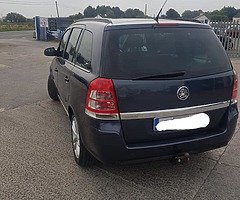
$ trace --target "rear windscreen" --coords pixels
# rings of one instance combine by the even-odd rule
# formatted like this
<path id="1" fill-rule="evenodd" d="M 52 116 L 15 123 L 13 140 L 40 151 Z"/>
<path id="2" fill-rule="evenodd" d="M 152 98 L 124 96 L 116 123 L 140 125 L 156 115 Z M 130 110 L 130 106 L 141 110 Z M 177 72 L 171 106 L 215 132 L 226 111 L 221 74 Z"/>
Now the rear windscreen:
<path id="1" fill-rule="evenodd" d="M 171 27 L 169 28 L 129 29 L 108 31 L 106 34 L 106 41 L 104 50 L 102 76 L 119 79 L 132 79 L 140 77 L 179 72 L 185 71 L 185 75 L 178 78 L 187 78 L 207 75 L 224 72 L 231 70 L 231 66 L 228 58 L 220 42 L 211 29 L 185 28 L 175 28 Z"/>

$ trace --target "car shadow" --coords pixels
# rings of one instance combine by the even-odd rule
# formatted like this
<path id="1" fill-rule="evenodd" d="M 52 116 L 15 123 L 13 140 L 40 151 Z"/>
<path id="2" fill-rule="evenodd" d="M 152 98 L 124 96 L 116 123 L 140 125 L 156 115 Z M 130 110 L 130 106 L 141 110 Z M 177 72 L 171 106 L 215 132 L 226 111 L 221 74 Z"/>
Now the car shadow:
<path id="1" fill-rule="evenodd" d="M 124 180 L 124 181 L 131 182 L 142 187 L 146 189 L 150 189 L 158 192 L 160 196 L 168 196 L 174 199 L 181 197 L 181 198 L 185 198 L 189 197 L 195 193 L 199 188 L 211 172 L 215 165 L 220 154 L 223 150 L 217 150 L 215 151 L 209 152 L 191 156 L 190 161 L 178 164 L 171 162 L 167 160 L 156 161 L 144 163 L 121 165 L 105 165 L 98 163 L 96 167 L 108 175 L 109 173 Z"/>

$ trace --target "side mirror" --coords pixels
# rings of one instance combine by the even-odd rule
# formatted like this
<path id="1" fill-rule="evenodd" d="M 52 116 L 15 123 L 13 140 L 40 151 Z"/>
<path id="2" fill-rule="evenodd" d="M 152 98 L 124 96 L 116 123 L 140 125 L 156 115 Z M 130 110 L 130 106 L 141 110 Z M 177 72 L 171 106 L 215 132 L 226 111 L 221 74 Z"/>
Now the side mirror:
<path id="1" fill-rule="evenodd" d="M 45 49 L 44 54 L 46 56 L 57 56 L 57 51 L 54 47 L 50 47 L 50 48 Z"/>

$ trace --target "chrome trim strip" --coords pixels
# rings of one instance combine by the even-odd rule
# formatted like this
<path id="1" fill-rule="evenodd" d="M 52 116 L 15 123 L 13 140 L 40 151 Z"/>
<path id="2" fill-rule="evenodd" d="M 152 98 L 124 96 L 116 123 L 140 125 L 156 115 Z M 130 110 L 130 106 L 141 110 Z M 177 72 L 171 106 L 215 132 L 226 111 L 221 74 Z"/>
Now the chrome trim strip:
<path id="1" fill-rule="evenodd" d="M 66 62 L 72 65 L 74 65 L 74 63 L 68 60 L 64 59 L 65 61 Z"/>
<path id="2" fill-rule="evenodd" d="M 79 69 L 88 73 L 92 72 L 91 71 L 82 67 L 81 66 L 74 63 L 70 61 L 66 60 L 64 61 L 66 62 L 77 68 L 79 68 Z"/>
<path id="3" fill-rule="evenodd" d="M 88 73 L 92 72 L 91 71 L 84 68 L 76 64 L 72 64 L 75 65 L 73 66 L 79 69 Z"/>
<path id="4" fill-rule="evenodd" d="M 182 116 L 186 115 L 190 115 L 219 109 L 228 107 L 229 105 L 230 107 L 230 101 L 225 101 L 223 102 L 216 103 L 210 104 L 197 106 L 191 107 L 182 108 L 163 110 L 152 111 L 140 112 L 120 113 L 120 117 L 122 120 L 139 119 L 158 118 L 165 118 Z"/>
<path id="5" fill-rule="evenodd" d="M 108 115 L 102 115 L 94 113 L 86 109 L 85 108 L 85 113 L 89 116 L 95 119 L 104 120 L 119 120 L 119 116 L 118 114 Z"/>

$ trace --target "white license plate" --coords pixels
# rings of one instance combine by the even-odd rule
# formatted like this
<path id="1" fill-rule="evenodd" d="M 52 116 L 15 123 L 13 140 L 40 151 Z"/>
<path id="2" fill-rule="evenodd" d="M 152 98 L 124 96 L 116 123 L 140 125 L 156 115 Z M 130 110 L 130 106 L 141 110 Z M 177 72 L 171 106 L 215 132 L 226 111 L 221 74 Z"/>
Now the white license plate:
<path id="1" fill-rule="evenodd" d="M 184 130 L 193 130 L 207 127 L 210 123 L 210 119 L 208 115 L 204 113 L 199 113 L 201 114 L 197 114 L 190 116 L 181 118 L 173 119 L 163 119 L 155 118 L 154 121 L 154 130 L 157 131 L 161 132 L 165 131 Z"/>

